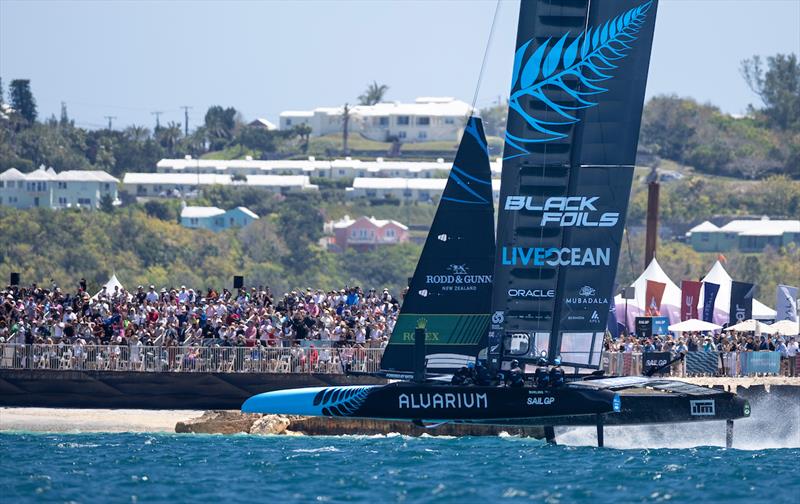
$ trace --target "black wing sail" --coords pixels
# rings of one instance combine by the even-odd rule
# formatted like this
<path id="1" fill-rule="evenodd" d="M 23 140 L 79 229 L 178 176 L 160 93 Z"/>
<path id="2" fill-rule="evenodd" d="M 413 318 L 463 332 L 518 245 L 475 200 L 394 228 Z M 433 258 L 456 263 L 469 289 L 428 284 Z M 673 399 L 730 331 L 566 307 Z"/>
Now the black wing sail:
<path id="1" fill-rule="evenodd" d="M 505 357 L 529 362 L 545 351 L 551 360 L 559 354 L 565 364 L 587 368 L 599 368 L 603 335 L 615 276 L 633 172 L 656 13 L 656 1 L 522 0 L 510 97 L 500 199 L 491 325 L 489 336 L 490 364 L 497 368 Z"/>
<path id="2" fill-rule="evenodd" d="M 381 368 L 387 371 L 410 371 L 412 367 L 414 330 L 421 319 L 425 321 L 427 330 L 426 351 L 429 370 L 436 372 L 449 372 L 476 358 L 479 350 L 485 348 L 491 298 L 492 272 L 495 252 L 493 202 L 492 186 L 487 144 L 481 120 L 470 116 L 432 224 L 390 340 L 382 357 Z"/>

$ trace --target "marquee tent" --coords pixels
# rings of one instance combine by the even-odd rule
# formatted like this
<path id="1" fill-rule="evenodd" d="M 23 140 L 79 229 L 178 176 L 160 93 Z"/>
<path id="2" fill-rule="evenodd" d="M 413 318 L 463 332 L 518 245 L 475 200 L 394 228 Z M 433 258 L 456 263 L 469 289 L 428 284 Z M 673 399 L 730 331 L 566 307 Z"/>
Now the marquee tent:
<path id="1" fill-rule="evenodd" d="M 113 295 L 116 287 L 121 292 L 124 288 L 120 281 L 119 281 L 114 273 L 112 276 L 96 294 L 92 298 L 93 300 L 98 298 L 101 293 L 103 293 L 103 287 L 108 295 Z"/>
<path id="2" fill-rule="evenodd" d="M 661 315 L 669 317 L 672 322 L 680 321 L 680 308 L 681 290 L 665 273 L 654 257 L 647 268 L 631 285 L 635 290 L 635 298 L 627 300 L 627 314 L 625 313 L 626 307 L 626 300 L 620 295 L 614 297 L 617 320 L 621 322 L 627 319 L 627 327 L 634 328 L 635 317 L 644 316 L 645 308 L 646 285 L 648 280 L 659 282 L 666 284 L 661 304 Z"/>
<path id="3" fill-rule="evenodd" d="M 785 336 L 797 336 L 800 332 L 800 325 L 798 322 L 787 320 L 782 320 L 770 325 L 771 328 L 775 330 L 775 332 Z"/>
<path id="4" fill-rule="evenodd" d="M 715 301 L 713 321 L 718 324 L 727 324 L 729 320 L 730 300 L 732 279 L 719 261 L 716 261 L 710 270 L 703 279 L 703 281 L 718 284 L 720 288 Z M 768 320 L 775 319 L 777 312 L 754 298 L 752 308 L 752 318 L 758 320 Z M 701 289 L 699 304 L 700 313 L 702 311 L 705 287 Z"/>
<path id="5" fill-rule="evenodd" d="M 762 334 L 773 334 L 776 330 L 769 325 L 768 325 L 753 319 L 749 319 L 732 326 L 727 327 L 724 331 L 756 332 Z"/>

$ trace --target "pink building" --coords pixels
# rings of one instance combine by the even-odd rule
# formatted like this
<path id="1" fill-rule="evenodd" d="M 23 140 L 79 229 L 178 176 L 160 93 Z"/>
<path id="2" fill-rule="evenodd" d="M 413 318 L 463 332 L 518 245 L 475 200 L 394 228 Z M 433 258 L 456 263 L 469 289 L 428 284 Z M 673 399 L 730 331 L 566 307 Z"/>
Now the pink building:
<path id="1" fill-rule="evenodd" d="M 408 227 L 394 220 L 381 220 L 370 217 L 363 216 L 353 220 L 347 215 L 341 220 L 326 224 L 327 231 L 333 235 L 329 243 L 331 247 L 340 250 L 350 247 L 360 250 L 372 249 L 380 245 L 388 245 L 401 243 L 409 241 Z"/>

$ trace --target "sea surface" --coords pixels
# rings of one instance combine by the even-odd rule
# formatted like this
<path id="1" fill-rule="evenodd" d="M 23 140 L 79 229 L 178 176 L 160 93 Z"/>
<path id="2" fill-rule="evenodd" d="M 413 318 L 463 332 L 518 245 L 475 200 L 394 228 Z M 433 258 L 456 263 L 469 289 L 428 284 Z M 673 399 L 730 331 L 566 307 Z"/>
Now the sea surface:
<path id="1" fill-rule="evenodd" d="M 652 430 L 623 431 L 609 428 L 607 434 L 608 448 L 593 448 L 594 434 L 591 428 L 557 432 L 564 445 L 552 446 L 536 439 L 511 437 L 471 437 L 341 436 L 335 437 L 159 434 L 137 433 L 96 434 L 0 433 L 0 501 L 10 503 L 43 502 L 427 502 L 446 503 L 491 502 L 603 503 L 642 502 L 746 503 L 761 502 L 798 504 L 800 500 L 800 451 L 795 440 L 785 440 L 791 448 L 758 448 L 759 440 L 753 440 L 753 450 L 702 445 L 702 434 L 693 447 L 643 448 L 635 444 L 656 445 L 682 435 L 679 429 L 653 437 Z M 707 424 L 709 444 L 722 440 L 723 425 Z M 739 444 L 747 448 L 747 441 L 739 439 Z"/>

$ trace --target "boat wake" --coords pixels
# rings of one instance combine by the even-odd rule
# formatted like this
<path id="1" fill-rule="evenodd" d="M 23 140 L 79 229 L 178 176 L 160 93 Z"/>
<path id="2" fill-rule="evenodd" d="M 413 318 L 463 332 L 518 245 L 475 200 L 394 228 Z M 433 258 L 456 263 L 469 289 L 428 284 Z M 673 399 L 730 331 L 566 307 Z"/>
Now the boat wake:
<path id="1" fill-rule="evenodd" d="M 733 449 L 754 450 L 788 448 L 800 448 L 800 405 L 788 398 L 767 393 L 750 400 L 752 407 L 752 414 L 749 418 L 737 420 L 735 424 Z M 605 446 L 610 448 L 625 449 L 660 448 L 691 448 L 701 446 L 725 447 L 725 422 L 700 422 L 691 424 L 684 423 L 613 427 L 605 426 Z M 559 444 L 574 446 L 596 446 L 596 435 L 594 427 L 556 427 L 556 437 Z"/>

